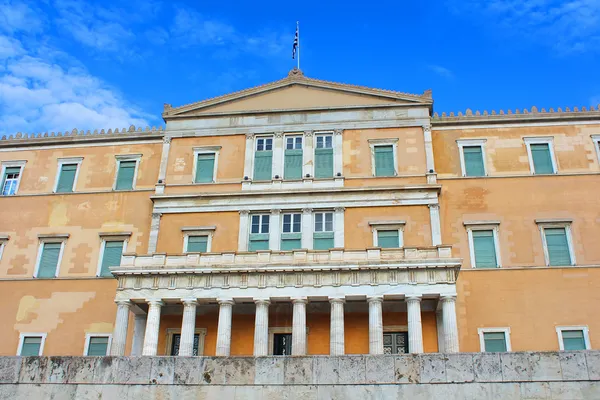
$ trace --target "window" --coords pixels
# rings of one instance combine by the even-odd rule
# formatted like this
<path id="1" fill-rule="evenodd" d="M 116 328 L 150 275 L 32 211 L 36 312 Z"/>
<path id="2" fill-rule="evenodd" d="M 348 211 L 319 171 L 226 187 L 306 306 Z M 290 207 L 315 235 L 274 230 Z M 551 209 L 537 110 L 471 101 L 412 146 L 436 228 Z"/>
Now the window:
<path id="1" fill-rule="evenodd" d="M 480 348 L 482 352 L 511 352 L 510 333 L 510 328 L 479 328 L 478 332 L 480 339 Z"/>
<path id="2" fill-rule="evenodd" d="M 273 348 L 273 355 L 291 355 L 292 349 L 292 333 L 275 333 L 273 340 L 274 345 Z"/>
<path id="3" fill-rule="evenodd" d="M 139 163 L 141 159 L 141 154 L 137 155 L 116 155 L 117 165 L 117 172 L 114 185 L 114 190 L 131 190 L 135 189 Z"/>
<path id="4" fill-rule="evenodd" d="M 461 162 L 462 176 L 486 176 L 485 160 L 484 156 L 485 152 L 485 139 L 467 139 L 465 140 L 458 140 L 457 143 L 459 147 Z"/>
<path id="5" fill-rule="evenodd" d="M 373 176 L 379 177 L 390 176 L 396 176 L 397 172 L 396 167 L 397 163 L 396 154 L 396 148 L 398 139 L 370 139 L 369 143 L 371 147 L 372 161 L 372 170 Z"/>
<path id="6" fill-rule="evenodd" d="M 8 161 L 2 163 L 2 174 L 1 179 L 2 179 L 0 188 L 2 196 L 7 196 L 14 195 L 17 193 L 22 173 L 25 163 L 25 161 Z"/>
<path id="7" fill-rule="evenodd" d="M 166 347 L 168 355 L 173 356 L 178 356 L 180 347 L 181 339 L 181 329 L 177 328 L 167 328 L 166 343 Z M 205 328 L 196 328 L 195 330 L 193 343 L 192 356 L 202 356 L 204 351 L 204 344 L 205 338 L 207 331 Z"/>
<path id="8" fill-rule="evenodd" d="M 0 260 L 2 259 L 3 251 L 4 253 L 4 248 L 8 240 L 9 240 L 9 236 L 7 235 L 0 235 Z"/>
<path id="9" fill-rule="evenodd" d="M 272 180 L 272 169 L 273 147 L 273 137 L 256 137 L 256 147 L 254 163 L 254 173 L 253 180 Z"/>
<path id="10" fill-rule="evenodd" d="M 121 259 L 125 245 L 125 241 L 121 240 L 104 240 L 103 243 L 103 249 L 102 253 L 100 270 L 97 276 L 106 277 L 111 277 L 113 276 L 110 270 L 110 267 L 119 266 L 121 263 Z"/>
<path id="11" fill-rule="evenodd" d="M 301 247 L 301 218 L 302 216 L 299 212 L 294 214 L 283 214 L 282 223 L 281 248 L 282 251 L 298 249 L 302 248 Z"/>
<path id="12" fill-rule="evenodd" d="M 591 348 L 589 337 L 589 331 L 587 326 L 565 326 L 556 328 L 559 344 L 559 349 L 562 351 L 590 350 Z"/>
<path id="13" fill-rule="evenodd" d="M 327 250 L 335 247 L 334 243 L 333 212 L 320 212 L 314 214 L 313 248 L 316 250 Z"/>
<path id="14" fill-rule="evenodd" d="M 59 159 L 59 163 L 57 177 L 55 185 L 55 193 L 63 193 L 74 192 L 80 165 L 83 159 L 84 158 L 71 158 L 67 159 Z"/>
<path id="15" fill-rule="evenodd" d="M 303 155 L 303 136 L 285 136 L 286 144 L 284 158 L 284 179 L 302 179 Z"/>
<path id="16" fill-rule="evenodd" d="M 570 221 L 548 220 L 536 220 L 541 231 L 546 265 L 551 266 L 564 266 L 575 265 L 575 260 L 571 237 Z"/>
<path id="17" fill-rule="evenodd" d="M 251 215 L 251 227 L 248 250 L 250 251 L 265 250 L 269 250 L 269 229 L 270 215 L 266 214 L 260 215 Z"/>
<path id="18" fill-rule="evenodd" d="M 399 239 L 399 234 L 398 230 L 377 230 L 377 239 L 378 247 L 387 248 L 400 248 Z"/>
<path id="19" fill-rule="evenodd" d="M 194 183 L 211 183 L 216 182 L 216 177 L 218 157 L 221 147 L 222 146 L 206 146 L 202 147 L 194 148 Z"/>
<path id="20" fill-rule="evenodd" d="M 499 257 L 499 242 L 498 237 L 499 221 L 469 221 L 464 223 L 467 229 L 471 262 L 471 268 L 495 268 L 500 266 Z"/>
<path id="21" fill-rule="evenodd" d="M 111 339 L 111 335 L 105 334 L 86 334 L 86 340 L 84 352 L 84 356 L 107 356 L 110 348 Z"/>
<path id="22" fill-rule="evenodd" d="M 594 146 L 596 150 L 599 163 L 600 163 L 600 135 L 592 135 L 592 140 L 594 144 Z"/>
<path id="23" fill-rule="evenodd" d="M 316 141 L 314 161 L 315 169 L 315 178 L 329 178 L 333 177 L 333 135 L 329 134 L 319 134 L 315 136 Z"/>
<path id="24" fill-rule="evenodd" d="M 38 252 L 38 257 L 34 274 L 34 278 L 53 278 L 58 276 L 66 238 L 68 238 L 68 235 L 55 235 L 49 236 L 43 235 L 39 235 L 40 239 L 40 244 Z"/>
<path id="25" fill-rule="evenodd" d="M 557 168 L 552 145 L 553 141 L 552 137 L 533 137 L 529 138 L 524 138 L 527 148 L 529 158 L 530 170 L 532 174 L 553 174 L 557 172 Z"/>
<path id="26" fill-rule="evenodd" d="M 403 232 L 405 224 L 405 221 L 373 221 L 369 223 L 373 231 L 373 246 L 384 248 L 399 248 L 403 246 Z"/>
<path id="27" fill-rule="evenodd" d="M 208 244 L 208 235 L 203 235 L 201 236 L 189 236 L 188 238 L 186 252 L 207 252 Z"/>
<path id="28" fill-rule="evenodd" d="M 21 333 L 20 336 L 19 345 L 17 353 L 18 356 L 41 356 L 43 353 L 43 348 L 45 343 L 46 335 L 45 333 Z"/>
<path id="29" fill-rule="evenodd" d="M 403 354 L 409 352 L 408 345 L 408 332 L 383 332 L 383 340 L 384 354 Z"/>
<path id="30" fill-rule="evenodd" d="M 211 250 L 212 239 L 216 226 L 199 226 L 197 227 L 185 227 L 181 228 L 184 234 L 184 240 L 183 253 L 189 253 L 196 252 L 203 253 L 210 252 Z"/>

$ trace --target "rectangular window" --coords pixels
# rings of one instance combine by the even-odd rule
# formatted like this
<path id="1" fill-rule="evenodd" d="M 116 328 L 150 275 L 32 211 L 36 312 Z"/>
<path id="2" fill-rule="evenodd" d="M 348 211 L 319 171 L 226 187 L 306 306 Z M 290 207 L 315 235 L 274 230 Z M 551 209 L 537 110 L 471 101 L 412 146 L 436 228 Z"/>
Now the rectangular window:
<path id="1" fill-rule="evenodd" d="M 303 157 L 302 136 L 286 136 L 286 145 L 284 157 L 284 179 L 301 179 L 302 177 Z"/>
<path id="2" fill-rule="evenodd" d="M 399 230 L 381 230 L 377 229 L 377 246 L 383 248 L 400 248 L 399 234 Z"/>
<path id="3" fill-rule="evenodd" d="M 253 180 L 272 180 L 272 167 L 273 145 L 273 137 L 258 137 L 256 140 L 256 147 L 254 163 L 254 173 Z"/>
<path id="4" fill-rule="evenodd" d="M 316 250 L 327 250 L 334 247 L 333 212 L 326 212 L 324 213 L 314 213 L 314 218 L 313 248 Z"/>
<path id="5" fill-rule="evenodd" d="M 497 262 L 495 240 L 493 230 L 473 230 L 472 232 L 474 259 L 475 257 L 475 267 L 480 268 L 494 268 L 498 266 Z"/>
<path id="6" fill-rule="evenodd" d="M 465 176 L 485 176 L 485 171 L 483 155 L 483 146 L 463 146 L 463 151 L 465 171 L 464 170 Z"/>
<path id="7" fill-rule="evenodd" d="M 570 326 L 568 327 L 558 327 L 556 328 L 558 336 L 560 350 L 569 351 L 586 350 L 590 350 L 589 333 L 588 328 L 584 326 Z"/>
<path id="8" fill-rule="evenodd" d="M 553 166 L 552 159 L 550 151 L 550 145 L 547 143 L 539 143 L 535 144 L 533 142 L 530 146 L 532 158 L 533 159 L 534 171 L 535 174 L 552 174 L 555 172 Z"/>
<path id="9" fill-rule="evenodd" d="M 16 195 L 21 173 L 21 166 L 17 167 L 6 167 L 4 173 L 2 180 L 2 195 L 5 196 Z"/>
<path id="10" fill-rule="evenodd" d="M 266 214 L 261 215 L 251 215 L 251 228 L 250 233 L 248 251 L 269 250 L 269 231 L 270 215 Z"/>
<path id="11" fill-rule="evenodd" d="M 41 356 L 42 354 L 45 337 L 42 335 L 22 335 L 21 340 L 20 347 L 18 353 L 19 356 Z"/>
<path id="12" fill-rule="evenodd" d="M 384 176 L 395 176 L 394 153 L 394 145 L 379 145 L 374 147 L 375 174 L 375 176 L 379 177 Z"/>
<path id="13" fill-rule="evenodd" d="M 137 163 L 134 159 L 133 161 L 118 161 L 118 169 L 116 182 L 115 186 L 115 190 L 132 190 L 134 186 L 134 180 Z"/>
<path id="14" fill-rule="evenodd" d="M 110 342 L 110 336 L 88 336 L 86 346 L 87 347 L 85 355 L 88 356 L 104 356 L 108 355 L 109 346 Z"/>
<path id="15" fill-rule="evenodd" d="M 74 164 L 60 164 L 59 176 L 57 185 L 56 190 L 57 193 L 65 193 L 74 191 L 75 180 L 78 168 L 78 164 L 74 163 Z"/>
<path id="16" fill-rule="evenodd" d="M 208 251 L 208 235 L 202 235 L 200 236 L 188 236 L 186 252 L 199 252 L 204 253 Z"/>
<path id="17" fill-rule="evenodd" d="M 506 336 L 505 332 L 483 332 L 484 348 L 484 352 L 505 352 L 508 350 Z"/>
<path id="18" fill-rule="evenodd" d="M 210 183 L 214 182 L 215 164 L 215 153 L 197 153 L 196 166 L 195 183 Z"/>
<path id="19" fill-rule="evenodd" d="M 124 241 L 104 241 L 104 248 L 99 276 L 106 277 L 111 277 L 112 275 L 109 268 L 115 266 L 119 266 L 121 262 L 121 259 L 124 247 Z"/>
<path id="20" fill-rule="evenodd" d="M 550 266 L 563 266 L 572 265 L 572 263 L 567 234 L 565 227 L 559 227 L 555 228 L 543 228 L 545 238 L 548 257 L 548 262 Z"/>
<path id="21" fill-rule="evenodd" d="M 39 263 L 36 276 L 38 278 L 53 278 L 57 276 L 58 269 L 62 248 L 62 242 L 50 243 L 46 242 L 41 244 L 41 254 L 39 257 Z"/>
<path id="22" fill-rule="evenodd" d="M 314 162 L 315 168 L 315 178 L 329 178 L 333 177 L 333 136 L 329 134 L 324 135 L 316 135 L 315 158 Z"/>
<path id="23" fill-rule="evenodd" d="M 301 249 L 301 219 L 302 215 L 299 213 L 294 214 L 283 214 L 283 220 L 281 240 L 281 250 L 285 251 L 288 250 Z"/>

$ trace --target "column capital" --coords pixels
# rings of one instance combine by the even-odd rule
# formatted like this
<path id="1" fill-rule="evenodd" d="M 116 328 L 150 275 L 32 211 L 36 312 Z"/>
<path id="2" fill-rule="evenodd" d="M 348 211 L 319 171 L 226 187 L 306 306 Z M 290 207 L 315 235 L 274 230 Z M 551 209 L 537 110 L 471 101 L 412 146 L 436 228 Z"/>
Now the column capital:
<path id="1" fill-rule="evenodd" d="M 166 144 L 170 144 L 172 139 L 173 138 L 169 136 L 165 136 L 164 138 L 163 136 L 163 143 Z"/>
<path id="2" fill-rule="evenodd" d="M 302 211 L 302 213 L 306 214 L 310 214 L 314 211 L 313 210 L 312 208 L 303 208 Z"/>
<path id="3" fill-rule="evenodd" d="M 336 207 L 335 206 L 334 211 L 340 213 L 345 211 L 345 207 Z"/>
<path id="4" fill-rule="evenodd" d="M 255 137 L 254 133 L 247 133 L 246 136 L 246 140 L 250 140 L 254 139 L 254 135 Z"/>
<path id="5" fill-rule="evenodd" d="M 284 132 L 282 131 L 278 131 L 280 132 L 275 132 L 274 134 L 275 138 L 279 138 L 283 137 Z"/>
<path id="6" fill-rule="evenodd" d="M 383 296 L 370 296 L 368 297 L 367 298 L 367 302 L 370 303 L 382 303 L 383 301 Z"/>
<path id="7" fill-rule="evenodd" d="M 428 204 L 428 207 L 431 209 L 439 209 L 439 203 L 435 203 L 437 204 Z"/>
<path id="8" fill-rule="evenodd" d="M 271 215 L 279 215 L 281 212 L 281 210 L 279 209 L 271 209 L 270 211 Z"/>
<path id="9" fill-rule="evenodd" d="M 440 297 L 440 301 L 445 302 L 455 302 L 457 297 L 456 295 L 441 295 Z"/>
<path id="10" fill-rule="evenodd" d="M 422 296 L 420 295 L 407 295 L 405 296 L 405 300 L 407 303 L 416 302 L 421 302 L 422 298 Z"/>
<path id="11" fill-rule="evenodd" d="M 181 301 L 184 306 L 184 307 L 191 306 L 197 306 L 198 302 L 197 298 L 184 298 L 186 299 L 181 299 Z"/>
<path id="12" fill-rule="evenodd" d="M 235 303 L 233 299 L 231 298 L 218 298 L 217 301 L 218 304 L 221 305 L 234 305 Z"/>
<path id="13" fill-rule="evenodd" d="M 160 218 L 162 217 L 162 213 L 160 212 L 154 212 L 153 211 L 152 216 L 153 219 Z"/>
<path id="14" fill-rule="evenodd" d="M 270 305 L 270 298 L 257 298 L 253 299 L 256 305 L 260 305 L 262 304 L 266 305 Z"/>
<path id="15" fill-rule="evenodd" d="M 329 297 L 329 302 L 332 304 L 337 304 L 341 303 L 341 304 L 345 303 L 345 298 L 343 297 Z"/>
<path id="16" fill-rule="evenodd" d="M 291 300 L 293 304 L 298 304 L 296 303 L 303 304 L 307 304 L 308 302 L 308 301 L 307 297 L 292 297 Z"/>
<path id="17" fill-rule="evenodd" d="M 335 129 L 334 132 L 335 135 L 342 135 L 343 131 L 343 129 Z"/>
<path id="18" fill-rule="evenodd" d="M 243 210 L 239 210 L 239 214 L 245 216 L 249 215 L 249 212 L 251 212 L 247 209 L 241 209 Z"/>
<path id="19" fill-rule="evenodd" d="M 431 132 L 431 126 L 430 124 L 426 124 L 422 126 L 424 131 L 427 132 Z"/>
<path id="20" fill-rule="evenodd" d="M 305 136 L 308 137 L 312 137 L 313 135 L 313 131 L 311 130 L 305 130 L 304 133 Z"/>
<path id="21" fill-rule="evenodd" d="M 164 304 L 162 300 L 163 299 L 146 299 L 146 303 L 147 302 L 149 306 L 163 306 Z"/>
<path id="22" fill-rule="evenodd" d="M 131 307 L 132 303 L 130 300 L 115 300 L 115 304 L 116 303 L 118 307 Z"/>

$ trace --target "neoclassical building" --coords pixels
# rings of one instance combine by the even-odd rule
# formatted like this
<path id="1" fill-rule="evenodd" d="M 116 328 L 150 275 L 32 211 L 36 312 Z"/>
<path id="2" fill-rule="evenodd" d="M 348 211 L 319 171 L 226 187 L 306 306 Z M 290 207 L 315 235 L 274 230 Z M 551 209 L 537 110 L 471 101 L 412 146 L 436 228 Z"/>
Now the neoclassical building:
<path id="1" fill-rule="evenodd" d="M 418 95 L 311 79 L 295 68 L 282 80 L 176 108 L 166 103 L 162 115 L 167 127 L 13 135 L 0 139 L 0 287 L 3 292 L 0 355 L 317 355 L 591 349 L 600 347 L 600 320 L 596 317 L 600 296 L 600 112 L 594 108 L 452 113 L 435 113 L 431 90 Z"/>

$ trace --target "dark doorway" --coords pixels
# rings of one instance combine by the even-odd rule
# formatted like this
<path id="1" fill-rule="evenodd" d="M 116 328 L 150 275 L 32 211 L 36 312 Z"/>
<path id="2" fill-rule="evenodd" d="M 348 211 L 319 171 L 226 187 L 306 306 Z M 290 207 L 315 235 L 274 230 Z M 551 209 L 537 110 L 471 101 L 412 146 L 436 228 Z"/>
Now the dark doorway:
<path id="1" fill-rule="evenodd" d="M 179 352 L 180 343 L 181 339 L 181 334 L 173 334 L 171 349 L 170 355 L 173 356 L 177 356 Z M 193 351 L 193 356 L 198 356 L 199 338 L 199 334 L 195 334 L 194 336 Z"/>
<path id="2" fill-rule="evenodd" d="M 383 334 L 384 354 L 403 354 L 409 352 L 408 343 L 408 332 L 387 332 Z"/>
<path id="3" fill-rule="evenodd" d="M 292 334 L 274 334 L 274 341 L 273 355 L 291 355 L 292 343 Z"/>

